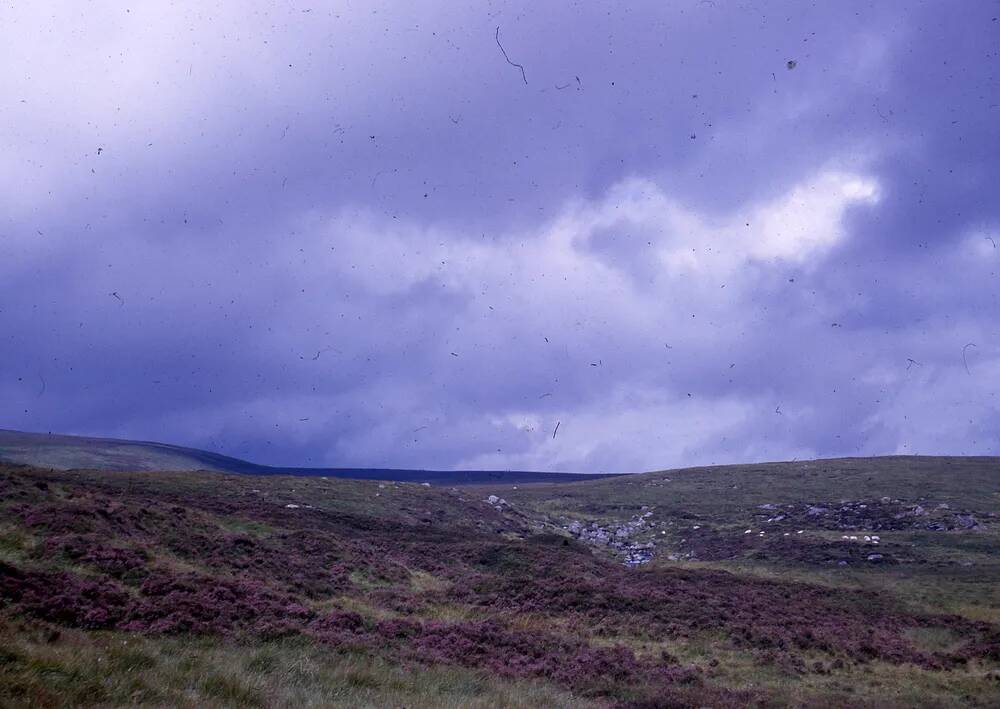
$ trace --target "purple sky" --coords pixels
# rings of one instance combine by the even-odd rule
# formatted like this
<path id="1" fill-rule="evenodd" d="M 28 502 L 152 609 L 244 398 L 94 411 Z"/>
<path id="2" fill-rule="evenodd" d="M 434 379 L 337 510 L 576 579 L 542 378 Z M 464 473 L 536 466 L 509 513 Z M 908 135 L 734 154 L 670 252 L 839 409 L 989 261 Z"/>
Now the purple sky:
<path id="1" fill-rule="evenodd" d="M 694 464 L 891 453 L 998 454 L 1000 366 L 1000 2 L 679 2 L 634 3 L 376 3 L 182 2 L 127 9 L 119 3 L 21 3 L 0 10 L 0 427 L 149 439 L 207 448 L 265 463 L 344 466 L 465 467 L 631 471 Z"/>

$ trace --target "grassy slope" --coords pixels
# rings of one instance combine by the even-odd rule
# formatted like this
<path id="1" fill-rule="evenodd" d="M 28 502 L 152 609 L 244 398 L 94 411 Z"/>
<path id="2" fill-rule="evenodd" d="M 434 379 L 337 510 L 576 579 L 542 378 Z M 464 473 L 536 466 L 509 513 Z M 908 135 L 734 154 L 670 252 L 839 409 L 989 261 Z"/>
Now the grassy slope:
<path id="1" fill-rule="evenodd" d="M 365 653 L 345 653 L 300 639 L 247 643 L 221 641 L 214 638 L 170 637 L 149 639 L 135 634 L 62 630 L 58 639 L 53 641 L 49 630 L 23 623 L 0 622 L 0 679 L 0 705 L 60 706 L 144 704 L 177 707 L 238 706 L 410 707 L 414 709 L 445 707 L 587 707 L 590 703 L 563 690 L 538 682 L 500 680 L 483 672 L 456 667 L 404 667 Z"/>
<path id="2" fill-rule="evenodd" d="M 601 511 L 639 509 L 642 505 L 663 507 L 677 514 L 729 515 L 747 511 L 761 504 L 790 502 L 891 497 L 922 498 L 995 512 L 1000 511 L 1000 457 L 970 457 L 892 456 L 875 458 L 853 458 L 743 465 L 713 466 L 654 472 L 623 479 L 601 480 L 559 488 L 539 486 L 517 492 L 507 488 L 503 491 L 517 498 L 550 500 L 552 509 L 563 506 L 578 510 L 588 506 Z"/>
<path id="3" fill-rule="evenodd" d="M 490 488 L 536 517 L 554 520 L 591 518 L 605 523 L 626 520 L 646 506 L 654 509 L 653 522 L 659 521 L 667 534 L 657 534 L 659 564 L 722 568 L 766 576 L 809 581 L 843 587 L 885 590 L 926 610 L 956 612 L 1000 623 L 1000 471 L 1000 459 L 988 457 L 930 457 L 900 456 L 863 459 L 841 459 L 753 465 L 717 466 L 658 472 L 615 481 L 597 481 L 560 488 L 546 486 Z M 937 532 L 918 529 L 881 532 L 882 544 L 867 551 L 901 550 L 910 562 L 885 566 L 852 562 L 845 567 L 774 550 L 779 539 L 756 536 L 758 531 L 772 526 L 761 521 L 771 515 L 759 506 L 806 503 L 834 508 L 842 501 L 865 501 L 876 504 L 885 496 L 933 510 L 944 503 L 953 511 L 973 511 L 981 527 L 967 532 Z M 691 548 L 680 540 L 693 540 L 711 530 L 718 530 L 740 543 L 750 527 L 752 545 L 732 558 L 665 561 L 666 553 Z M 872 530 L 823 529 L 807 518 L 790 526 L 805 529 L 805 535 L 793 535 L 793 541 L 807 544 L 820 539 L 838 545 L 843 535 Z"/>
<path id="4" fill-rule="evenodd" d="M 34 465 L 40 467 L 60 469 L 84 468 L 114 470 L 152 471 L 167 470 L 210 470 L 236 472 L 250 471 L 257 466 L 241 460 L 194 449 L 151 442 L 24 432 L 0 429 L 0 462 Z"/>
<path id="5" fill-rule="evenodd" d="M 32 465 L 38 467 L 64 470 L 75 469 L 91 469 L 113 471 L 192 471 L 203 470 L 258 475 L 324 476 L 355 479 L 407 481 L 451 485 L 502 482 L 516 483 L 563 482 L 608 476 L 568 473 L 554 473 L 526 471 L 447 471 L 365 468 L 305 468 L 265 466 L 207 451 L 153 442 L 24 432 L 0 429 L 0 463 Z"/>
<path id="6" fill-rule="evenodd" d="M 774 705 L 993 706 L 1000 702 L 996 648 L 956 661 L 969 639 L 988 641 L 990 625 L 940 617 L 942 610 L 993 623 L 999 621 L 997 521 L 1000 477 L 996 459 L 891 458 L 694 469 L 564 485 L 497 485 L 455 488 L 312 478 L 266 478 L 184 473 L 141 475 L 0 468 L 0 563 L 23 572 L 107 581 L 124 592 L 141 624 L 130 631 L 122 618 L 87 631 L 82 616 L 58 617 L 42 602 L 0 597 L 0 703 L 50 705 L 86 702 L 237 705 L 574 706 L 642 701 L 742 705 L 755 698 Z M 760 506 L 887 498 L 976 514 L 978 529 L 953 531 L 885 530 L 879 551 L 904 559 L 897 564 L 829 563 L 852 548 L 824 518 L 795 537 L 742 535 L 768 526 Z M 191 603 L 229 609 L 217 596 L 198 595 L 211 585 L 250 578 L 268 593 L 287 594 L 312 614 L 280 639 L 254 629 L 252 618 L 274 612 L 255 586 L 246 603 L 264 609 L 245 617 L 234 611 L 224 625 L 184 628 L 174 611 Z M 638 536 L 657 539 L 656 556 L 649 566 L 627 571 L 606 550 L 554 535 L 571 520 L 619 525 L 651 511 Z M 151 573 L 175 582 L 165 609 L 143 591 Z M 577 674 L 558 674 L 525 658 L 549 658 L 581 668 Z M 404 641 L 391 633 L 399 620 L 419 624 Z M 141 553 L 138 566 L 122 562 L 116 549 Z M 691 548 L 703 553 L 669 562 L 666 554 Z M 497 510 L 482 501 L 490 493 L 510 502 Z M 703 529 L 715 545 L 697 546 Z M 602 648 L 616 648 L 609 656 L 593 655 Z M 588 675 L 612 677 L 594 685 Z"/>

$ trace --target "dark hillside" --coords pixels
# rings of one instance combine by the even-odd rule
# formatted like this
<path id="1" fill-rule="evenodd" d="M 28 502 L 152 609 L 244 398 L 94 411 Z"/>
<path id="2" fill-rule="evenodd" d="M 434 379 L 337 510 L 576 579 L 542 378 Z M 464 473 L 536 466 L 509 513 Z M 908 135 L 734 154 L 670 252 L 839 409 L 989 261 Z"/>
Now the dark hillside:
<path id="1" fill-rule="evenodd" d="M 315 468 L 266 466 L 202 450 L 153 442 L 21 432 L 0 429 L 0 462 L 23 464 L 56 469 L 89 469 L 115 471 L 207 470 L 250 475 L 275 475 L 320 476 L 373 480 L 390 480 L 421 483 L 459 485 L 493 483 L 507 483 L 518 484 L 543 482 L 562 483 L 610 476 L 602 475 L 524 471 L 428 470 L 365 468 Z"/>

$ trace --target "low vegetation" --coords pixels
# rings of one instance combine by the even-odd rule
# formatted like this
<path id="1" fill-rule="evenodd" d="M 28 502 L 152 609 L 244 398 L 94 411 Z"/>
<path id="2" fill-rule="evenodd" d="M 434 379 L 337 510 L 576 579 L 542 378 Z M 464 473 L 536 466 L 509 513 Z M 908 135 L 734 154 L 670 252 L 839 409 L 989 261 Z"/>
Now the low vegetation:
<path id="1" fill-rule="evenodd" d="M 560 485 L 457 487 L 316 478 L 234 476 L 203 472 L 136 474 L 0 466 L 0 704 L 55 706 L 81 704 L 432 706 L 996 706 L 1000 700 L 1000 641 L 996 515 L 1000 476 L 990 461 L 926 485 L 912 482 L 949 466 L 891 459 L 682 471 Z"/>

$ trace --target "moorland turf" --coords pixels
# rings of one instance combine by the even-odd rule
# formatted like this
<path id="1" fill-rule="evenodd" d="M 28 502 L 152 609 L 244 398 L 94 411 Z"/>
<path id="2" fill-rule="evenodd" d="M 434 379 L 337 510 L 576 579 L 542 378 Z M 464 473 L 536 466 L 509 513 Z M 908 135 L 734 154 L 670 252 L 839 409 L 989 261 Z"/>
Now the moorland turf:
<path id="1" fill-rule="evenodd" d="M 251 478 L 204 472 L 133 474 L 0 467 L 0 700 L 8 704 L 151 701 L 164 703 L 281 704 L 294 693 L 305 703 L 378 704 L 398 697 L 409 706 L 591 703 L 624 706 L 866 705 L 995 705 L 1000 698 L 1000 635 L 989 596 L 942 608 L 864 578 L 904 573 L 910 559 L 860 570 L 856 559 L 830 567 L 827 551 L 811 556 L 792 553 L 810 545 L 833 545 L 834 555 L 854 547 L 837 539 L 840 528 L 826 516 L 793 542 L 775 526 L 775 544 L 742 533 L 744 524 L 761 524 L 759 477 L 733 471 L 660 474 L 564 485 L 495 488 L 510 503 L 500 508 L 483 501 L 494 488 L 457 488 L 314 478 Z M 626 568 L 612 550 L 588 546 L 564 530 L 566 519 L 622 520 L 645 506 L 654 510 L 647 528 L 665 548 L 684 550 L 702 529 L 737 546 L 734 555 L 666 561 L 659 552 L 646 567 Z M 918 554 L 942 565 L 959 536 L 974 540 L 969 552 L 990 572 L 991 498 L 980 491 L 951 503 L 978 517 L 977 528 L 937 532 L 946 543 Z M 243 665 L 231 686 L 193 670 L 210 655 Z M 817 504 L 829 498 L 810 475 L 797 498 L 787 484 L 774 504 Z M 907 535 L 931 534 L 916 516 L 884 542 L 887 551 Z M 745 487 L 744 505 L 733 492 L 714 501 L 695 496 L 714 480 L 720 488 Z M 368 679 L 330 686 L 351 666 Z M 306 677 L 289 674 L 291 659 L 314 668 Z M 452 686 L 420 681 L 421 674 L 451 677 Z M 130 641 L 138 654 L 132 665 L 118 656 Z M 908 510 L 903 490 L 887 504 Z M 271 658 L 266 668 L 249 663 L 262 652 Z M 105 657 L 106 678 L 91 675 Z"/>

